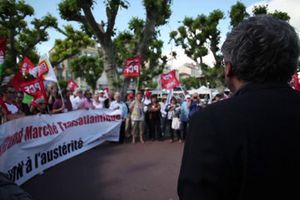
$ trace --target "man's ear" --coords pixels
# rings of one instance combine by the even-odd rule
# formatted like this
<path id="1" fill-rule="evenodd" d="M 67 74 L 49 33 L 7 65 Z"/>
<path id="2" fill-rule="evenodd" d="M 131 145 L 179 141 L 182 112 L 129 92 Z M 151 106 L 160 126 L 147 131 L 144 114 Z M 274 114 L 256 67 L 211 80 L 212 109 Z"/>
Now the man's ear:
<path id="1" fill-rule="evenodd" d="M 226 63 L 225 68 L 224 72 L 225 70 L 225 77 L 232 77 L 234 75 L 233 68 L 231 63 Z"/>

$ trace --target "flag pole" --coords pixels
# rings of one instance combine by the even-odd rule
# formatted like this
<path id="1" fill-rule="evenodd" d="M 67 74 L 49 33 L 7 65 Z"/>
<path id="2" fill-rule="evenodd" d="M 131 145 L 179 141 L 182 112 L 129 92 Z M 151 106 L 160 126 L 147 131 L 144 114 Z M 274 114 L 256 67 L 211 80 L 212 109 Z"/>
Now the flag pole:
<path id="1" fill-rule="evenodd" d="M 141 78 L 137 77 L 136 81 L 137 79 L 136 86 L 135 94 L 137 94 L 139 89 L 139 79 Z"/>
<path id="2" fill-rule="evenodd" d="M 62 92 L 61 88 L 58 81 L 57 83 L 56 81 L 56 83 L 58 87 L 60 96 L 61 96 L 62 102 L 62 106 L 65 107 L 64 98 L 62 94 Z"/>

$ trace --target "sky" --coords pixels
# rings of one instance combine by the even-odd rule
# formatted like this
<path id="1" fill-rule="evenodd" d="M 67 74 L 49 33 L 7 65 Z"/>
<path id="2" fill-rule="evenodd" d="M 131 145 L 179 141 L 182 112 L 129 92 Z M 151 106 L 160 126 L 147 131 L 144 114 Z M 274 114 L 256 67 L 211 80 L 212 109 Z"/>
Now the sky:
<path id="1" fill-rule="evenodd" d="M 160 28 L 160 32 L 161 34 L 160 39 L 164 41 L 164 46 L 163 51 L 165 55 L 169 55 L 171 51 L 176 51 L 178 56 L 175 60 L 171 59 L 168 63 L 175 68 L 185 63 L 193 61 L 186 56 L 181 48 L 175 46 L 173 42 L 169 43 L 169 32 L 176 30 L 176 28 L 180 26 L 180 22 L 184 19 L 185 16 L 192 17 L 202 14 L 208 15 L 212 11 L 215 9 L 219 9 L 223 11 L 225 15 L 225 19 L 221 20 L 219 27 L 221 31 L 221 43 L 224 41 L 226 34 L 230 29 L 229 11 L 231 6 L 237 2 L 237 0 L 172 0 L 172 14 L 168 21 L 168 23 Z M 269 10 L 271 11 L 278 10 L 288 12 L 291 18 L 290 23 L 295 27 L 298 32 L 300 32 L 300 0 L 240 0 L 247 7 L 247 11 L 250 12 L 255 5 L 268 4 Z M 130 4 L 129 8 L 120 10 L 117 16 L 115 28 L 117 28 L 117 32 L 120 31 L 126 30 L 129 20 L 133 17 L 145 18 L 145 12 L 142 4 L 142 0 L 127 0 Z M 59 27 L 71 23 L 61 19 L 59 15 L 58 5 L 61 0 L 25 0 L 25 2 L 31 5 L 35 10 L 35 14 L 33 17 L 39 18 L 49 13 L 56 17 L 58 19 Z M 55 39 L 61 38 L 65 37 L 52 28 L 49 32 L 49 41 L 41 43 L 37 47 L 39 54 L 45 54 L 53 47 Z M 105 8 L 103 5 L 103 0 L 94 0 L 97 4 L 94 8 L 93 12 L 97 21 L 106 20 L 105 12 Z M 210 53 L 204 60 L 207 64 L 211 64 L 213 62 L 213 58 Z M 75 27 L 79 27 L 77 22 L 72 23 Z"/>

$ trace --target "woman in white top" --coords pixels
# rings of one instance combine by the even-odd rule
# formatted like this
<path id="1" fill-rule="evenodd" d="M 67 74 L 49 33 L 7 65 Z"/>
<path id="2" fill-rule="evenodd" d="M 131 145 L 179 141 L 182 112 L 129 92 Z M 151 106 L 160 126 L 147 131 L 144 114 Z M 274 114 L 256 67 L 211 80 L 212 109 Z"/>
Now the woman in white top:
<path id="1" fill-rule="evenodd" d="M 96 92 L 93 99 L 93 105 L 95 109 L 102 109 L 103 108 L 103 104 L 100 100 L 99 98 L 99 94 L 100 93 Z"/>

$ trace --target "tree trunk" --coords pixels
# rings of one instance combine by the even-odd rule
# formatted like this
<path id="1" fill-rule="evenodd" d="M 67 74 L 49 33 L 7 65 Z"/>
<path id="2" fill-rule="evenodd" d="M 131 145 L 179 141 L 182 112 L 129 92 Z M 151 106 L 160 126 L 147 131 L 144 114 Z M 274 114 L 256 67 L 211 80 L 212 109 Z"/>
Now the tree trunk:
<path id="1" fill-rule="evenodd" d="M 10 29 L 9 38 L 10 47 L 9 50 L 9 58 L 10 66 L 11 64 L 14 68 L 15 70 L 17 67 L 17 55 L 15 47 L 15 40 L 16 30 L 14 29 Z"/>
<path id="2" fill-rule="evenodd" d="M 155 21 L 151 19 L 147 19 L 147 21 L 143 31 L 143 35 L 137 46 L 136 51 L 138 56 L 140 56 L 144 59 L 146 59 L 145 56 L 146 48 L 148 48 L 148 44 L 152 37 L 155 31 L 156 22 Z M 129 87 L 130 83 L 130 78 L 125 78 L 123 84 L 121 88 L 121 98 L 124 99 L 126 98 L 127 91 Z M 138 90 L 140 89 L 138 88 L 137 88 Z"/>
<path id="3" fill-rule="evenodd" d="M 118 76 L 116 72 L 116 66 L 115 53 L 112 44 L 108 44 L 104 46 L 103 47 L 103 53 L 104 69 L 107 75 L 108 82 L 108 86 L 110 90 L 110 91 L 114 92 L 118 90 L 117 86 Z"/>

